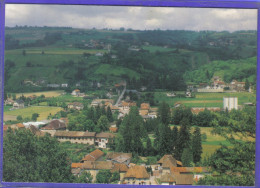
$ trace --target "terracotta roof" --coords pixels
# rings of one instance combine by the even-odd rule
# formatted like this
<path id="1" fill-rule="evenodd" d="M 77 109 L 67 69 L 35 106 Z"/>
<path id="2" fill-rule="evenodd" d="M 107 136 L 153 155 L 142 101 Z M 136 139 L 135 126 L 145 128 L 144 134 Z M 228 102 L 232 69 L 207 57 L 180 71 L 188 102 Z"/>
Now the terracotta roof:
<path id="1" fill-rule="evenodd" d="M 41 128 L 41 129 L 46 130 L 53 130 L 66 129 L 66 124 L 65 123 L 58 120 L 54 120 L 52 121 L 46 126 Z"/>
<path id="2" fill-rule="evenodd" d="M 112 138 L 116 136 L 112 133 L 101 132 L 101 133 L 96 134 L 96 138 Z"/>
<path id="3" fill-rule="evenodd" d="M 113 167 L 113 163 L 110 161 L 84 161 L 84 163 L 82 163 L 82 169 L 90 169 L 97 170 L 106 169 L 111 170 Z"/>
<path id="4" fill-rule="evenodd" d="M 104 152 L 98 149 L 95 150 L 84 157 L 81 161 L 96 161 L 97 160 L 104 155 Z"/>
<path id="5" fill-rule="evenodd" d="M 207 167 L 171 167 L 170 169 L 172 173 L 178 172 L 181 173 L 205 173 L 209 172 L 209 168 Z"/>
<path id="6" fill-rule="evenodd" d="M 148 103 L 142 103 L 141 105 L 141 109 L 144 110 L 149 110 L 150 108 L 150 104 Z"/>
<path id="7" fill-rule="evenodd" d="M 126 164 L 122 164 L 114 163 L 114 166 L 112 170 L 110 171 L 113 172 L 127 172 L 129 168 L 128 167 Z"/>
<path id="8" fill-rule="evenodd" d="M 177 167 L 175 166 L 177 166 L 177 162 L 175 158 L 171 155 L 165 155 L 156 163 L 162 164 L 162 167 L 165 168 L 169 168 L 173 166 Z"/>
<path id="9" fill-rule="evenodd" d="M 175 177 L 176 181 L 176 185 L 192 185 L 193 183 L 193 175 L 191 174 L 176 174 Z"/>
<path id="10" fill-rule="evenodd" d="M 19 128 L 25 128 L 25 126 L 21 123 L 19 123 L 15 125 Z"/>
<path id="11" fill-rule="evenodd" d="M 116 127 L 110 127 L 109 130 L 114 133 L 116 133 L 118 130 L 118 128 Z"/>
<path id="12" fill-rule="evenodd" d="M 128 107 L 132 106 L 136 106 L 136 102 L 130 102 L 122 101 L 122 106 L 130 106 Z"/>
<path id="13" fill-rule="evenodd" d="M 8 126 L 7 125 L 3 125 L 3 131 L 7 131 L 8 130 Z"/>
<path id="14" fill-rule="evenodd" d="M 182 162 L 177 160 L 175 161 L 177 161 L 177 165 L 183 166 Z"/>
<path id="15" fill-rule="evenodd" d="M 70 137 L 95 137 L 95 134 L 97 133 L 93 132 L 89 132 L 77 131 L 56 131 L 54 135 L 55 136 Z"/>
<path id="16" fill-rule="evenodd" d="M 76 92 L 80 92 L 80 90 L 78 89 L 73 90 Z"/>
<path id="17" fill-rule="evenodd" d="M 72 163 L 71 166 L 71 168 L 81 168 L 83 163 Z"/>
<path id="18" fill-rule="evenodd" d="M 126 173 L 125 176 L 125 178 L 130 178 L 145 179 L 149 179 L 150 175 L 147 172 L 145 167 L 143 166 L 136 165 L 130 168 L 129 169 Z"/>
<path id="19" fill-rule="evenodd" d="M 148 115 L 148 112 L 150 111 L 141 109 L 140 111 L 139 109 L 139 113 L 141 116 Z"/>
<path id="20" fill-rule="evenodd" d="M 164 173 L 166 174 L 162 175 L 160 180 L 162 181 L 160 182 L 166 183 L 164 182 L 168 183 L 171 183 L 176 182 L 176 181 L 173 175 L 169 173 Z"/>

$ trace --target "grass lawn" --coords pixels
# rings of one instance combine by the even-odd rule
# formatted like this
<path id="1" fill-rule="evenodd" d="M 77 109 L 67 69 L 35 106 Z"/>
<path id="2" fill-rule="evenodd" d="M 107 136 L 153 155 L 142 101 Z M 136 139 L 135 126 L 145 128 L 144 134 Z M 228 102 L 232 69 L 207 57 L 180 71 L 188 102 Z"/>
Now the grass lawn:
<path id="1" fill-rule="evenodd" d="M 223 97 L 234 96 L 238 97 L 238 105 L 241 105 L 246 102 L 255 102 L 256 100 L 256 95 L 253 93 L 244 92 L 236 93 L 197 93 L 195 94 L 195 98 L 187 98 L 171 97 L 167 97 L 166 92 L 155 92 L 155 100 L 160 102 L 164 101 L 168 103 L 170 106 L 174 106 L 175 102 L 179 102 L 189 107 L 218 107 L 222 108 L 223 106 Z"/>
<path id="2" fill-rule="evenodd" d="M 71 94 L 67 94 L 65 95 L 61 95 L 55 98 L 59 101 L 66 102 L 77 102 L 75 101 L 82 102 L 83 101 L 83 97 L 77 97 L 71 95 Z"/>
<path id="3" fill-rule="evenodd" d="M 37 113 L 39 114 L 38 121 L 42 120 L 47 119 L 47 118 L 51 112 L 52 116 L 53 115 L 57 113 L 57 112 L 62 110 L 62 108 L 60 107 L 53 107 L 45 106 L 47 107 L 39 106 L 31 106 L 26 108 L 14 110 L 12 111 L 4 112 L 5 115 L 9 115 L 16 116 L 20 115 L 24 118 L 27 117 L 31 118 L 31 117 L 33 113 Z"/>
<path id="4" fill-rule="evenodd" d="M 16 96 L 18 98 L 22 95 L 24 95 L 26 97 L 34 95 L 38 96 L 45 95 L 45 97 L 56 97 L 61 95 L 61 93 L 65 92 L 62 90 L 58 90 L 56 91 L 46 91 L 38 92 L 22 93 L 17 93 Z"/>
<path id="5" fill-rule="evenodd" d="M 11 107 L 12 109 L 12 106 L 4 106 L 4 112 L 8 112 Z"/>

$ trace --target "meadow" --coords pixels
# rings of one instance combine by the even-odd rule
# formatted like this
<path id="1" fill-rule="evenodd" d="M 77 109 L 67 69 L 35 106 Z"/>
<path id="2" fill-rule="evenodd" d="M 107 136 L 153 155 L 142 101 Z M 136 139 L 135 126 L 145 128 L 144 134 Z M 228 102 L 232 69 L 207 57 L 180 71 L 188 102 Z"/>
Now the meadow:
<path id="1" fill-rule="evenodd" d="M 57 107 L 41 106 L 31 106 L 26 108 L 14 110 L 12 111 L 8 111 L 4 112 L 4 115 L 18 116 L 20 115 L 24 118 L 28 117 L 31 118 L 33 113 L 38 113 L 39 115 L 40 116 L 36 119 L 39 121 L 47 119 L 47 117 L 51 114 L 53 115 L 62 110 L 62 108 L 61 107 Z"/>
<path id="2" fill-rule="evenodd" d="M 238 105 L 242 105 L 243 103 L 250 102 L 255 103 L 256 99 L 256 94 L 254 93 L 245 92 L 229 93 L 195 93 L 195 97 L 193 98 L 187 98 L 171 97 L 167 97 L 166 92 L 155 92 L 155 100 L 161 102 L 165 101 L 166 102 L 173 108 L 174 104 L 178 102 L 183 104 L 188 107 L 218 107 L 222 108 L 223 106 L 223 97 L 238 97 Z"/>
<path id="3" fill-rule="evenodd" d="M 17 93 L 16 96 L 18 98 L 23 95 L 26 97 L 32 96 L 34 95 L 39 96 L 43 95 L 47 98 L 52 97 L 56 97 L 61 95 L 64 91 L 62 90 L 57 90 L 55 91 L 47 91 L 37 92 L 21 93 Z"/>

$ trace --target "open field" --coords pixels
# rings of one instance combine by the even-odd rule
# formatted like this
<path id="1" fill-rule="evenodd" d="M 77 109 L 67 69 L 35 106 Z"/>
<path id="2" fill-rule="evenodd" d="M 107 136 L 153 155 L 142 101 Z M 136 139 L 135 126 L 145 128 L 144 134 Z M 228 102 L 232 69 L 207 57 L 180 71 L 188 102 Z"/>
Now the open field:
<path id="1" fill-rule="evenodd" d="M 34 113 L 38 113 L 39 115 L 38 119 L 36 120 L 42 120 L 47 119 L 47 118 L 51 112 L 52 116 L 53 115 L 57 113 L 57 112 L 62 110 L 62 108 L 60 107 L 51 107 L 35 106 L 31 106 L 31 107 L 20 109 L 15 110 L 6 112 L 4 112 L 5 117 L 7 115 L 16 116 L 20 115 L 24 118 L 27 117 L 31 118 L 32 114 Z M 4 119 L 5 121 L 7 120 L 5 119 Z"/>
<path id="2" fill-rule="evenodd" d="M 64 91 L 62 90 L 58 90 L 56 91 L 46 91 L 38 92 L 22 93 L 17 93 L 16 96 L 18 98 L 23 95 L 26 97 L 34 95 L 39 96 L 44 95 L 46 97 L 56 97 L 61 95 Z"/>
<path id="3" fill-rule="evenodd" d="M 247 102 L 251 102 L 255 103 L 256 99 L 256 94 L 252 93 L 245 92 L 231 93 L 195 93 L 195 98 L 187 98 L 171 97 L 167 97 L 166 92 L 155 92 L 155 100 L 160 102 L 164 101 L 168 103 L 169 105 L 173 107 L 176 102 L 178 102 L 182 103 L 186 106 L 191 107 L 218 107 L 222 108 L 223 106 L 223 97 L 229 97 L 234 96 L 238 97 L 238 105 L 242 105 L 242 104 Z"/>

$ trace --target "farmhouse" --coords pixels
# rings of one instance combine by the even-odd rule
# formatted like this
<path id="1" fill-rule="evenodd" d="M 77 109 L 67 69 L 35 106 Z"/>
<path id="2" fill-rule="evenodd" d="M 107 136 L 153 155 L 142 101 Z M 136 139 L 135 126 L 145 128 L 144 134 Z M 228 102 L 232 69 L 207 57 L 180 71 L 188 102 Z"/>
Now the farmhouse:
<path id="1" fill-rule="evenodd" d="M 85 107 L 84 106 L 82 103 L 78 102 L 72 102 L 74 103 L 69 103 L 68 106 L 69 109 L 81 110 Z"/>
<path id="2" fill-rule="evenodd" d="M 80 90 L 78 89 L 76 89 L 72 91 L 71 95 L 75 96 L 79 96 L 80 92 Z"/>
<path id="3" fill-rule="evenodd" d="M 112 99 L 94 99 L 91 104 L 91 106 L 95 107 L 100 106 L 106 105 L 104 106 L 108 105 L 106 106 L 113 104 L 114 100 Z"/>
<path id="4" fill-rule="evenodd" d="M 156 163 L 159 164 L 159 170 L 162 170 L 162 174 L 166 173 L 170 173 L 170 168 L 173 167 L 177 167 L 177 160 L 171 155 L 165 155 Z"/>
<path id="5" fill-rule="evenodd" d="M 66 125 L 65 123 L 58 120 L 54 120 L 52 121 L 46 126 L 41 128 L 41 131 L 49 133 L 51 136 L 55 136 L 54 135 L 57 130 L 66 130 Z"/>
<path id="6" fill-rule="evenodd" d="M 17 100 L 13 103 L 13 109 L 19 109 L 24 108 L 24 101 L 19 99 Z"/>
<path id="7" fill-rule="evenodd" d="M 245 82 L 238 82 L 237 80 L 233 80 L 230 84 L 230 89 L 238 91 L 238 92 L 245 91 Z"/>
<path id="8" fill-rule="evenodd" d="M 101 148 L 105 148 L 109 147 L 106 145 L 110 142 L 112 142 L 111 138 L 112 139 L 116 136 L 114 135 L 115 134 L 102 132 L 97 134 L 96 135 L 95 145 Z"/>
<path id="9" fill-rule="evenodd" d="M 81 162 L 90 161 L 99 161 L 101 160 L 103 155 L 104 155 L 104 152 L 98 149 L 95 150 L 84 157 L 81 161 Z"/>
<path id="10" fill-rule="evenodd" d="M 209 168 L 207 167 L 171 167 L 171 173 L 176 174 L 186 174 L 193 175 L 193 179 L 194 181 L 198 181 L 201 178 L 205 177 L 205 175 L 210 175 L 211 173 L 209 172 Z"/>
<path id="11" fill-rule="evenodd" d="M 122 104 L 123 110 L 128 110 L 131 108 L 129 107 L 136 106 L 136 102 L 133 102 L 129 101 L 131 102 L 122 101 Z"/>
<path id="12" fill-rule="evenodd" d="M 119 172 L 120 176 L 120 181 L 122 181 L 124 179 L 125 175 L 129 168 L 126 164 L 123 164 L 116 163 L 112 164 L 114 165 L 111 171 L 112 173 L 115 172 Z"/>
<path id="13" fill-rule="evenodd" d="M 149 185 L 151 183 L 150 180 L 150 176 L 147 171 L 145 167 L 146 166 L 142 166 L 137 165 L 130 167 L 128 171 L 126 173 L 124 177 L 124 183 L 130 184 L 143 185 Z"/>
<path id="14" fill-rule="evenodd" d="M 113 163 L 117 163 L 122 164 L 129 165 L 130 161 L 131 161 L 132 155 L 131 153 L 127 153 L 115 152 L 111 152 L 107 154 L 106 159 L 113 162 Z"/>
<path id="15" fill-rule="evenodd" d="M 4 104 L 7 105 L 13 105 L 13 104 L 15 101 L 10 98 L 7 98 L 9 99 L 5 100 Z"/>
<path id="16" fill-rule="evenodd" d="M 80 143 L 85 144 L 94 145 L 95 141 L 95 132 L 91 132 L 75 131 L 56 131 L 54 135 L 60 142 L 64 142 L 69 141 L 72 143 Z"/>

